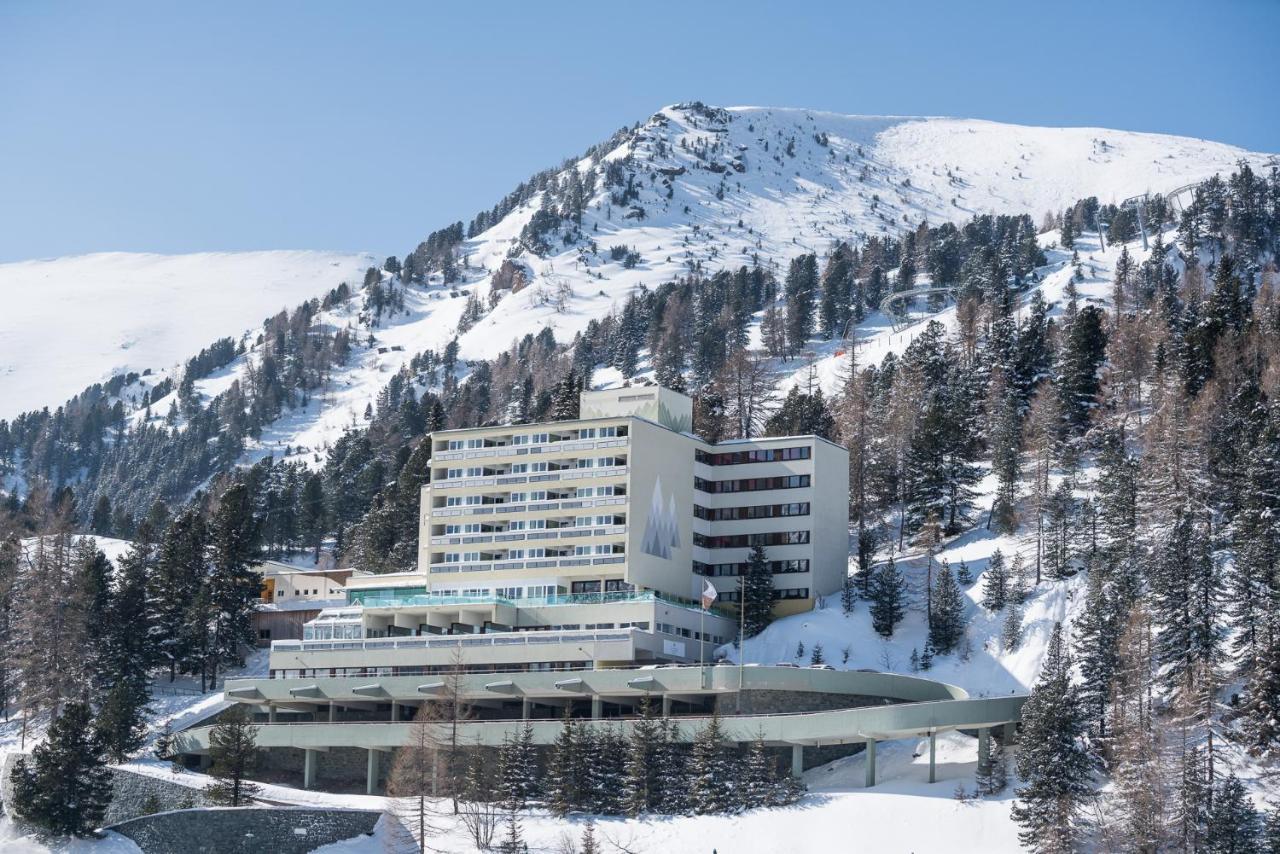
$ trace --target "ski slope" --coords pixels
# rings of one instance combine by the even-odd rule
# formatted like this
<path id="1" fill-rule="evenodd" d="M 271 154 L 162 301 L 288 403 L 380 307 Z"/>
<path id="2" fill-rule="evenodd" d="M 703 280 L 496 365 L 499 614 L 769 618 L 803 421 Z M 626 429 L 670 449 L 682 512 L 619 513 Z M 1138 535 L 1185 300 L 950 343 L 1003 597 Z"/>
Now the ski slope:
<path id="1" fill-rule="evenodd" d="M 356 288 L 373 256 L 349 253 L 305 251 L 262 251 L 174 255 L 107 253 L 0 264 L 0 419 L 9 419 L 24 411 L 59 405 L 88 386 L 123 372 L 167 368 L 192 356 L 219 337 L 234 336 L 280 310 L 321 295 L 344 281 Z"/>

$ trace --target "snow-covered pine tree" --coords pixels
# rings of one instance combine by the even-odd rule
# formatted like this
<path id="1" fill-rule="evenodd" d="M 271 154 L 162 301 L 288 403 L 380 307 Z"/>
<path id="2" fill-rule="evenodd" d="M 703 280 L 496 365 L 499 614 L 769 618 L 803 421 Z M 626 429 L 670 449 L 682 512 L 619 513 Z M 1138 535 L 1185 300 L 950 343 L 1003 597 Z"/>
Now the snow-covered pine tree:
<path id="1" fill-rule="evenodd" d="M 504 804 L 509 811 L 521 810 L 538 797 L 539 779 L 537 773 L 537 759 L 533 742 L 532 725 L 527 722 L 517 731 L 507 733 L 500 752 L 499 788 Z"/>
<path id="2" fill-rule="evenodd" d="M 566 710 L 561 729 L 551 747 L 545 774 L 545 801 L 547 807 L 554 816 L 562 817 L 577 809 L 581 801 L 580 788 L 582 781 L 578 775 L 581 764 L 579 757 L 581 742 L 578 725 Z"/>
<path id="3" fill-rule="evenodd" d="M 215 803 L 236 807 L 249 803 L 258 791 L 258 786 L 247 779 L 257 760 L 257 751 L 255 729 L 244 705 L 236 704 L 225 711 L 210 732 L 210 754 L 212 761 L 209 773 L 213 780 L 206 789 L 207 796 Z"/>
<path id="4" fill-rule="evenodd" d="M 1010 603 L 1006 610 L 1001 632 L 1001 646 L 1004 653 L 1015 652 L 1021 644 L 1022 636 L 1022 610 L 1019 604 Z"/>
<path id="5" fill-rule="evenodd" d="M 1169 528 L 1158 534 L 1151 553 L 1148 571 L 1154 596 L 1153 612 L 1157 626 L 1157 659 L 1164 667 L 1161 672 L 1163 686 L 1172 691 L 1196 690 L 1199 679 L 1214 672 L 1218 666 L 1221 641 L 1221 627 L 1219 623 L 1219 577 L 1210 549 L 1207 519 L 1200 517 L 1190 508 L 1180 508 Z"/>
<path id="6" fill-rule="evenodd" d="M 752 545 L 749 553 L 745 572 L 741 577 L 739 606 L 744 609 L 743 622 L 744 637 L 751 638 L 763 631 L 772 622 L 773 594 L 773 580 L 764 546 L 757 542 Z"/>
<path id="7" fill-rule="evenodd" d="M 1207 824 L 1208 850 L 1216 854 L 1251 854 L 1258 850 L 1261 830 L 1260 818 L 1243 785 L 1234 774 L 1229 774 L 1215 784 Z"/>
<path id="8" fill-rule="evenodd" d="M 1055 625 L 1038 679 L 1022 711 L 1022 723 L 1017 760 L 1017 772 L 1025 784 L 1018 789 L 1012 815 L 1022 829 L 1018 837 L 1023 845 L 1039 854 L 1066 854 L 1074 850 L 1081 833 L 1081 811 L 1092 792 L 1090 783 L 1093 763 L 1083 739 L 1085 726 L 1076 691 L 1072 683 L 1070 660 L 1060 623 Z"/>
<path id="9" fill-rule="evenodd" d="M 50 727 L 46 740 L 34 748 L 30 760 L 20 758 L 13 771 L 13 796 L 9 804 L 16 814 L 56 836 L 89 836 L 95 831 L 105 813 L 111 797 L 110 775 L 105 765 L 102 748 L 92 724 L 92 710 L 87 702 L 69 701 Z"/>
<path id="10" fill-rule="evenodd" d="M 1072 561 L 1072 546 L 1078 511 L 1078 502 L 1074 498 L 1072 481 L 1068 478 L 1061 481 L 1052 493 L 1046 508 L 1046 516 L 1044 526 L 1043 562 L 1045 575 L 1054 580 L 1062 580 L 1073 574 L 1075 570 Z"/>
<path id="11" fill-rule="evenodd" d="M 955 650 L 964 634 L 965 628 L 964 603 L 965 599 L 956 582 L 949 564 L 943 562 L 934 582 L 932 618 L 929 622 L 929 639 L 932 649 L 938 654 L 948 654 Z"/>
<path id="12" fill-rule="evenodd" d="M 979 757 L 979 762 L 976 771 L 976 786 L 978 794 L 985 796 L 997 794 L 1004 790 L 1007 784 L 1007 760 L 1002 741 L 993 737 L 989 742 L 989 749 L 986 757 Z"/>
<path id="13" fill-rule="evenodd" d="M 891 637 L 897 624 L 905 614 L 906 582 L 891 556 L 883 566 L 873 569 L 869 594 L 871 601 L 870 609 L 873 629 L 883 637 Z"/>
<path id="14" fill-rule="evenodd" d="M 1273 615 L 1270 623 L 1261 635 L 1262 641 L 1257 648 L 1256 658 L 1245 685 L 1240 708 L 1241 731 L 1250 754 L 1256 756 L 1273 756 L 1280 748 L 1280 623 L 1280 619 Z"/>
<path id="15" fill-rule="evenodd" d="M 1100 571 L 1089 572 L 1083 609 L 1074 626 L 1075 655 L 1083 678 L 1079 690 L 1082 707 L 1087 717 L 1092 720 L 1097 734 L 1106 736 L 1107 710 L 1112 694 L 1112 682 L 1116 672 L 1119 636 L 1123 626 L 1119 625 L 1114 600 L 1107 592 L 1104 574 Z"/>
<path id="16" fill-rule="evenodd" d="M 991 556 L 987 568 L 982 574 L 983 586 L 982 606 L 992 612 L 1003 610 L 1008 600 L 1009 576 L 1002 550 L 997 549 Z"/>
<path id="17" fill-rule="evenodd" d="M 724 738 L 722 723 L 717 711 L 713 710 L 712 716 L 695 737 L 692 747 L 688 772 L 689 809 L 696 814 L 712 814 L 725 812 L 738 807 L 738 797 L 735 790 L 739 777 L 736 766 L 736 757 L 731 755 Z"/>

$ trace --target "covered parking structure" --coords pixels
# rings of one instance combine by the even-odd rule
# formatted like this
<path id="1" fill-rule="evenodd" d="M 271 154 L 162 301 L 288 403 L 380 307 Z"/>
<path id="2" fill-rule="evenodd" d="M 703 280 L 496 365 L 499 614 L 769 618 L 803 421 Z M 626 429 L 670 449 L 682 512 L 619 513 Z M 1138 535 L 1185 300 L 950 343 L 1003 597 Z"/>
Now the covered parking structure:
<path id="1" fill-rule="evenodd" d="M 790 747 L 793 774 L 804 770 L 805 749 L 835 745 L 866 745 L 866 786 L 875 785 L 875 745 L 883 740 L 929 737 L 929 781 L 935 780 L 934 743 L 938 732 L 952 730 L 976 731 L 983 756 L 988 749 L 991 729 L 1000 726 L 1005 743 L 1012 743 L 1025 695 L 972 699 L 961 688 L 930 680 L 895 674 L 784 667 L 686 667 L 479 674 L 435 678 L 413 677 L 236 680 L 228 683 L 227 698 L 253 706 L 258 713 L 257 743 L 260 748 L 294 748 L 304 751 L 303 783 L 313 787 L 321 754 L 338 747 L 367 750 L 366 792 L 376 791 L 381 753 L 389 753 L 412 739 L 412 712 L 444 690 L 453 691 L 478 710 L 479 718 L 460 723 L 462 743 L 495 748 L 516 728 L 528 721 L 536 746 L 554 743 L 564 714 L 613 724 L 628 735 L 647 697 L 654 711 L 675 718 L 678 740 L 691 741 L 706 725 L 713 710 L 720 712 L 726 739 L 741 743 L 761 739 L 771 746 Z M 174 747 L 183 754 L 208 754 L 210 725 L 177 733 Z"/>

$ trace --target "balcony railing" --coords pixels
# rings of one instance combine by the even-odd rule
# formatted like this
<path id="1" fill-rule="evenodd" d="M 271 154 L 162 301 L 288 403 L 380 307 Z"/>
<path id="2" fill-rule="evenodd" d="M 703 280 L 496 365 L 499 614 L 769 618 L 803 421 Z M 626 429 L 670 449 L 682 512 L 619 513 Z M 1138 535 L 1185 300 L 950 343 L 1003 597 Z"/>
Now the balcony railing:
<path id="1" fill-rule="evenodd" d="M 638 629 L 629 628 L 620 630 L 554 632 L 550 631 L 495 632 L 485 634 L 423 635 L 362 639 L 317 640 L 279 640 L 272 642 L 272 652 L 283 651 L 362 650 L 369 651 L 398 649 L 421 649 L 494 646 L 529 645 L 594 642 L 623 642 L 631 640 Z"/>
<path id="2" fill-rule="evenodd" d="M 365 608 L 455 606 L 479 605 L 483 606 L 498 605 L 526 608 L 568 605 L 661 602 L 687 609 L 698 609 L 698 603 L 685 598 L 649 590 L 639 591 L 615 591 L 599 593 L 582 593 L 513 599 L 490 594 L 466 596 L 443 596 L 435 594 L 400 596 L 359 597 L 358 591 L 350 594 L 351 604 L 362 604 Z M 731 612 L 713 606 L 708 612 L 723 616 L 734 616 Z"/>

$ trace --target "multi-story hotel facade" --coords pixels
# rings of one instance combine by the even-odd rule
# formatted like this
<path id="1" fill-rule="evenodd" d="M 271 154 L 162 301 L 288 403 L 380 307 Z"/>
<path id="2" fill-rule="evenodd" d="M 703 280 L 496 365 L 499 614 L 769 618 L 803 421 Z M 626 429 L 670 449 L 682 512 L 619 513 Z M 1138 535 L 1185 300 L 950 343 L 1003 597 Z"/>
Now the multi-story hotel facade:
<path id="1" fill-rule="evenodd" d="M 733 607 L 753 543 L 763 544 L 774 582 L 775 610 L 780 615 L 803 611 L 842 586 L 848 563 L 848 451 L 814 435 L 708 443 L 692 434 L 692 401 L 669 389 L 647 386 L 583 392 L 577 420 L 433 432 L 431 481 L 421 490 L 419 567 L 408 573 L 351 576 L 347 584 L 347 607 L 325 611 L 307 626 L 303 640 L 274 644 L 270 666 L 275 676 L 390 675 L 430 672 L 461 664 L 470 671 L 545 670 L 649 663 L 710 661 L 715 647 L 736 638 L 738 626 Z M 716 605 L 706 612 L 697 603 L 709 583 L 718 593 Z"/>

